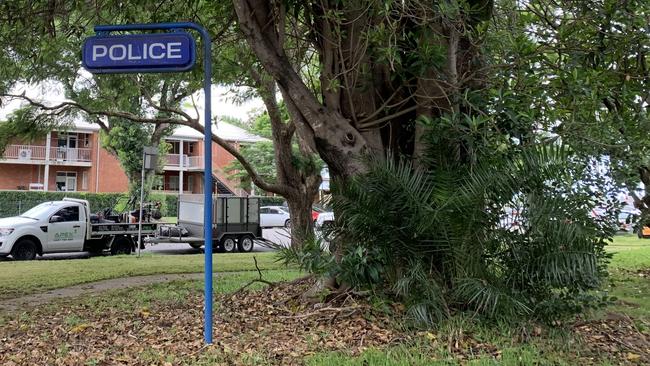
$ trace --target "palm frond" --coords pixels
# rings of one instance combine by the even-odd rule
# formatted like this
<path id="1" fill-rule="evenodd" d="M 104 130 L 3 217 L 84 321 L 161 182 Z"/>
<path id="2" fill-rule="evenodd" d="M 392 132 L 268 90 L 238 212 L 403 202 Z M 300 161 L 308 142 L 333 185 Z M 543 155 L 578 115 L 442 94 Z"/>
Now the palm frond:
<path id="1" fill-rule="evenodd" d="M 523 315 L 528 314 L 532 311 L 526 304 L 518 299 L 509 292 L 498 287 L 492 285 L 483 279 L 475 278 L 464 278 L 456 280 L 454 295 L 455 300 L 460 303 L 465 304 L 478 313 L 492 317 L 501 316 L 505 317 L 515 315 Z"/>

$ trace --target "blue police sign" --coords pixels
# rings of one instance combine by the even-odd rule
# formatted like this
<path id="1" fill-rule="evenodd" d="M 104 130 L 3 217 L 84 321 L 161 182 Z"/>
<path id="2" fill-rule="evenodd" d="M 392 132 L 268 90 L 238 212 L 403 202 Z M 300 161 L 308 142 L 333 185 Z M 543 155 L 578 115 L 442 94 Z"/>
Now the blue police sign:
<path id="1" fill-rule="evenodd" d="M 87 38 L 83 46 L 82 57 L 83 66 L 92 73 L 132 73 L 155 72 L 179 72 L 189 70 L 194 66 L 196 58 L 196 48 L 195 41 L 189 33 L 180 32 L 160 33 L 107 36 L 100 35 Z"/>

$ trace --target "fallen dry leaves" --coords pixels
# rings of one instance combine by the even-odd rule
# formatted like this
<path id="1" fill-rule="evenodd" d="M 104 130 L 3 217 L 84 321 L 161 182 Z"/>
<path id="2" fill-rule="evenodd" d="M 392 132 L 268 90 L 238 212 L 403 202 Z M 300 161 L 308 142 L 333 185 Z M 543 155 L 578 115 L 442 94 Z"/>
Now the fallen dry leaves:
<path id="1" fill-rule="evenodd" d="M 608 313 L 605 319 L 579 323 L 573 326 L 573 331 L 583 338 L 586 348 L 594 355 L 593 360 L 597 363 L 604 356 L 608 359 L 619 364 L 641 364 L 645 365 L 650 364 L 650 335 L 639 330 L 632 320 L 626 315 L 614 313 Z"/>
<path id="2" fill-rule="evenodd" d="M 236 365 L 256 359 L 258 364 L 301 365 L 307 356 L 320 352 L 341 351 L 354 356 L 371 347 L 380 348 L 399 343 L 424 340 L 434 349 L 446 349 L 453 359 L 461 364 L 480 355 L 489 355 L 499 361 L 502 351 L 494 345 L 480 341 L 464 329 L 444 334 L 428 332 L 404 333 L 394 329 L 391 316 L 374 309 L 361 299 L 351 295 L 342 296 L 326 304 L 314 304 L 304 301 L 300 296 L 314 284 L 311 279 L 273 285 L 258 291 L 243 291 L 217 297 L 215 301 L 214 344 L 206 347 L 203 342 L 203 298 L 200 292 L 194 291 L 183 297 L 153 302 L 147 306 L 129 304 L 130 298 L 122 292 L 111 301 L 83 301 L 59 302 L 56 307 L 32 307 L 22 315 L 16 314 L 0 327 L 0 366 L 29 365 L 142 365 Z M 604 359 L 623 364 L 650 364 L 649 335 L 639 331 L 628 317 L 610 314 L 606 319 L 573 325 L 574 332 L 585 341 L 588 354 L 579 356 L 586 365 Z M 534 327 L 529 333 L 536 338 L 542 334 L 542 328 Z M 405 310 L 397 303 L 393 311 L 398 314 Z"/>
<path id="3" fill-rule="evenodd" d="M 369 347 L 380 347 L 409 338 L 391 327 L 389 316 L 373 310 L 366 304 L 349 297 L 331 305 L 312 304 L 302 301 L 298 295 L 314 284 L 309 279 L 268 287 L 259 291 L 243 291 L 233 296 L 221 296 L 216 299 L 213 346 L 205 347 L 203 343 L 203 300 L 200 293 L 193 294 L 181 302 L 163 302 L 149 307 L 126 311 L 114 306 L 99 310 L 87 304 L 64 305 L 54 312 L 36 308 L 29 310 L 29 321 L 17 316 L 0 329 L 0 365 L 18 365 L 182 365 L 209 359 L 216 360 L 205 364 L 237 364 L 247 357 L 260 357 L 267 362 L 277 364 L 300 364 L 301 359 L 317 352 L 341 350 L 354 355 Z"/>

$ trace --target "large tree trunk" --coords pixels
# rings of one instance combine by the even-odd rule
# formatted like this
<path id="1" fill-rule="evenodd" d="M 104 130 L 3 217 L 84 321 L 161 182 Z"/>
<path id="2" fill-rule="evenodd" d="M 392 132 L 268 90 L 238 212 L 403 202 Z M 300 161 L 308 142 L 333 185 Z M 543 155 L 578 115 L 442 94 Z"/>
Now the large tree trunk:
<path id="1" fill-rule="evenodd" d="M 234 6 L 239 19 L 240 27 L 257 57 L 266 70 L 278 84 L 284 96 L 290 98 L 313 135 L 315 146 L 321 157 L 328 165 L 333 175 L 347 177 L 365 169 L 360 159 L 366 150 L 366 142 L 363 136 L 349 122 L 340 112 L 323 105 L 305 84 L 294 69 L 283 48 L 279 47 L 281 36 L 277 31 L 275 14 L 272 8 L 274 4 L 265 0 L 234 0 Z"/>
<path id="2" fill-rule="evenodd" d="M 315 195 L 313 191 L 311 192 L 294 192 L 286 197 L 291 215 L 291 243 L 292 247 L 300 247 L 305 240 L 310 240 L 313 235 L 312 205 Z"/>
<path id="3" fill-rule="evenodd" d="M 472 26 L 490 17 L 492 0 L 469 0 L 470 7 L 457 13 L 443 11 L 444 6 L 436 2 L 395 2 L 386 4 L 360 0 L 342 2 L 335 0 L 300 3 L 260 0 L 233 0 L 241 30 L 263 68 L 277 83 L 302 138 L 311 142 L 330 169 L 331 177 L 341 183 L 366 170 L 363 160 L 366 155 L 422 158 L 426 148 L 421 139 L 428 131 L 417 123 L 420 116 L 434 120 L 444 114 L 458 112 L 462 109 L 458 96 L 471 87 L 470 83 L 480 66 L 474 58 L 478 46 L 469 41 Z M 300 69 L 294 67 L 284 48 L 286 16 L 300 18 L 294 23 L 306 27 L 293 42 L 307 42 L 317 55 L 320 68 L 320 94 L 310 90 L 302 79 Z M 443 61 L 433 60 L 424 57 L 433 50 L 444 50 Z M 388 37 L 376 34 L 378 28 L 395 33 Z M 447 151 L 463 151 L 457 145 Z"/>
<path id="4" fill-rule="evenodd" d="M 309 240 L 313 235 L 313 223 L 311 218 L 312 206 L 321 182 L 320 171 L 313 170 L 308 167 L 297 166 L 294 162 L 293 144 L 297 125 L 300 124 L 300 116 L 294 114 L 293 106 L 289 107 L 291 117 L 288 122 L 283 120 L 277 100 L 275 82 L 269 78 L 264 78 L 263 74 L 253 69 L 250 73 L 257 89 L 266 107 L 270 120 L 275 151 L 275 161 L 278 184 L 284 188 L 283 196 L 287 201 L 291 217 L 291 247 L 300 247 L 305 240 Z M 300 149 L 303 154 L 312 154 L 311 147 L 305 146 Z"/>

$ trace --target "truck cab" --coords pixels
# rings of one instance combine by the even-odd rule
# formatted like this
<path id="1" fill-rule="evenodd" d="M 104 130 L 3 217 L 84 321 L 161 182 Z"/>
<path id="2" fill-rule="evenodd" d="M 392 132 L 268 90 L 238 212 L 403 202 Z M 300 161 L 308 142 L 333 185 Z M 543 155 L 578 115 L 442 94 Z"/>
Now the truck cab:
<path id="1" fill-rule="evenodd" d="M 89 215 L 88 202 L 83 200 L 65 199 L 61 201 L 44 202 L 18 216 L 0 219 L 0 256 L 12 255 L 15 259 L 26 260 L 33 259 L 38 254 L 82 251 L 88 235 L 89 225 Z"/>

